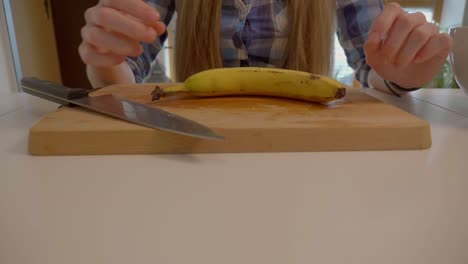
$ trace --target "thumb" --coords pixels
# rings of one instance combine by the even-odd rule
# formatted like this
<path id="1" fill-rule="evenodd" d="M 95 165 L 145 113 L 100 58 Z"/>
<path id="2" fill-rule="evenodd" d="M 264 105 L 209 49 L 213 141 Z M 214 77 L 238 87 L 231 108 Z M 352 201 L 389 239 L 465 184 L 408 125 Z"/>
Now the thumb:
<path id="1" fill-rule="evenodd" d="M 379 51 L 381 44 L 381 40 L 380 35 L 379 33 L 374 31 L 369 34 L 368 39 L 364 47 L 364 48 L 367 54 L 368 52 L 370 56 L 371 53 L 376 53 Z"/>
<path id="2" fill-rule="evenodd" d="M 381 43 L 381 37 L 379 33 L 374 31 L 370 33 L 367 41 L 364 46 L 364 51 L 367 63 L 371 66 L 371 67 L 376 68 L 383 63 L 382 56 L 380 53 Z"/>

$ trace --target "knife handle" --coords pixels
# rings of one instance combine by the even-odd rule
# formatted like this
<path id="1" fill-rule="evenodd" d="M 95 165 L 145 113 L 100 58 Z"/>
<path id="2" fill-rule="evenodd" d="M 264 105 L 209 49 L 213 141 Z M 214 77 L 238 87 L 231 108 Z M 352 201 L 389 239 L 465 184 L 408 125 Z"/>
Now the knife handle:
<path id="1" fill-rule="evenodd" d="M 70 100 L 72 100 L 88 96 L 89 91 L 85 89 L 79 88 L 70 88 L 57 83 L 39 79 L 34 77 L 24 77 L 21 81 L 21 85 L 24 92 L 44 99 L 58 103 L 64 105 L 70 105 Z"/>

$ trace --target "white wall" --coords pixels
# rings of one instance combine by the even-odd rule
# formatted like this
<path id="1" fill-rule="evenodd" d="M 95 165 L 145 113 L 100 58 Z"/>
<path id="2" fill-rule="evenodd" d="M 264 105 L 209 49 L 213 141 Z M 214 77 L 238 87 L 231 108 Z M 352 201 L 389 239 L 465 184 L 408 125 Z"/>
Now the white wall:
<path id="1" fill-rule="evenodd" d="M 14 69 L 14 67 L 10 45 L 4 12 L 3 4 L 3 0 L 0 0 L 0 93 L 9 92 L 17 92 L 18 90 Z"/>
<path id="2" fill-rule="evenodd" d="M 441 21 L 441 25 L 445 27 L 457 26 L 461 25 L 464 17 L 464 12 L 465 8 L 466 0 L 444 0 L 444 4 Z"/>

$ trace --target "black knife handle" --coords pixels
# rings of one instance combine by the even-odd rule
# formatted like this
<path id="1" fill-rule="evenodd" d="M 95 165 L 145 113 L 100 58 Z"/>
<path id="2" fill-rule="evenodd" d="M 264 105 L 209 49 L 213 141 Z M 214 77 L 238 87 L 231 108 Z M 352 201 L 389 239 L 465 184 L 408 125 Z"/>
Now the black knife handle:
<path id="1" fill-rule="evenodd" d="M 24 92 L 44 99 L 58 103 L 64 105 L 68 105 L 71 103 L 68 101 L 88 96 L 89 91 L 85 89 L 79 88 L 70 88 L 57 83 L 51 82 L 46 80 L 42 80 L 34 77 L 24 77 L 21 81 L 21 85 Z"/>

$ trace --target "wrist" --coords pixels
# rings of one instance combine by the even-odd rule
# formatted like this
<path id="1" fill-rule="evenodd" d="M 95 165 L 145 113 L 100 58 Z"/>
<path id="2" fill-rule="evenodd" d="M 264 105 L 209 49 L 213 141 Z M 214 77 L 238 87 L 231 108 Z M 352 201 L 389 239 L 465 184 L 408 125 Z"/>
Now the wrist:
<path id="1" fill-rule="evenodd" d="M 402 86 L 392 81 L 387 81 L 389 85 L 390 85 L 395 89 L 402 92 L 411 92 L 416 91 L 422 88 L 423 87 L 412 87 L 410 88 Z"/>
<path id="2" fill-rule="evenodd" d="M 98 67 L 87 65 L 87 72 L 88 78 L 91 84 L 94 88 L 106 86 L 116 84 L 131 83 L 135 83 L 135 78 L 128 64 L 125 61 L 120 64 L 114 66 L 106 67 Z"/>
<path id="3" fill-rule="evenodd" d="M 402 87 L 399 85 L 391 81 L 388 81 L 384 79 L 384 82 L 388 90 L 393 94 L 398 97 L 401 97 L 401 94 L 415 91 L 421 89 L 421 87 L 409 88 Z"/>

